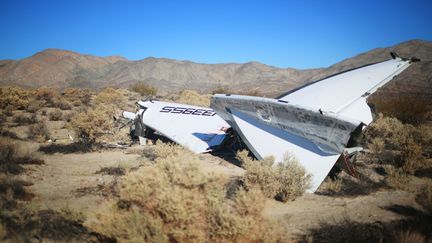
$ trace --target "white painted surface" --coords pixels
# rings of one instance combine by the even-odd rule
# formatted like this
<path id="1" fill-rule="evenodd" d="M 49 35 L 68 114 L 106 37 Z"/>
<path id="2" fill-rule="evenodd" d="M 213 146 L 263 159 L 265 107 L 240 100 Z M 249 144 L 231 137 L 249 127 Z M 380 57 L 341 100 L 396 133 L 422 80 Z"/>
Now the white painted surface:
<path id="1" fill-rule="evenodd" d="M 380 87 L 387 83 L 396 75 L 403 71 L 410 65 L 410 61 L 404 61 L 399 58 L 397 58 L 345 72 L 322 80 L 304 87 L 278 99 L 286 101 L 294 104 L 328 112 L 340 113 L 345 115 L 349 115 L 349 118 L 361 121 L 366 124 L 370 124 L 372 116 L 370 110 L 363 106 L 362 96 L 370 94 L 374 92 Z M 360 109 L 353 109 L 352 105 Z"/>
<path id="2" fill-rule="evenodd" d="M 225 132 L 229 125 L 212 110 L 210 108 L 193 106 L 181 104 L 158 101 L 141 101 L 137 104 L 147 108 L 142 115 L 143 124 L 159 132 L 171 140 L 187 148 L 196 153 L 201 153 L 210 151 L 211 147 L 219 145 L 222 143 L 225 137 Z"/>
<path id="3" fill-rule="evenodd" d="M 255 97 L 214 95 L 211 107 L 218 111 L 219 115 L 228 121 L 242 138 L 251 151 L 259 158 L 274 156 L 277 161 L 281 161 L 284 154 L 288 152 L 294 155 L 312 176 L 312 193 L 316 190 L 325 178 L 339 157 L 341 153 L 329 154 L 317 146 L 311 139 L 299 132 L 295 134 L 282 126 L 277 126 L 268 122 L 274 119 L 280 119 L 272 110 L 281 104 L 275 105 L 278 100 L 272 104 L 266 100 L 261 101 Z M 310 117 L 308 113 L 304 122 L 308 123 L 322 121 L 324 128 L 325 117 L 332 117 L 355 124 L 363 123 L 368 125 L 372 120 L 372 113 L 366 101 L 366 97 L 388 82 L 408 67 L 411 63 L 398 58 L 363 67 L 324 79 L 296 90 L 278 99 L 294 106 L 303 107 L 307 110 L 315 111 L 322 115 L 323 119 L 318 116 Z M 262 104 L 258 106 L 267 111 L 265 115 L 266 120 L 261 121 L 252 115 L 250 106 L 253 102 Z M 294 126 L 292 131 L 296 131 L 300 126 L 307 133 L 309 124 L 299 124 L 297 120 L 287 125 Z M 294 115 L 300 117 L 305 117 L 305 112 L 299 109 Z M 331 140 L 333 137 L 325 137 Z"/>
<path id="4" fill-rule="evenodd" d="M 312 175 L 312 184 L 310 190 L 312 193 L 316 190 L 325 178 L 341 154 L 327 154 L 323 152 L 313 143 L 311 141 L 301 137 L 265 124 L 259 122 L 255 119 L 236 110 L 232 111 L 233 121 L 237 124 L 233 127 L 238 128 L 241 132 L 242 137 L 247 146 L 253 150 L 254 154 L 259 155 L 258 157 L 264 158 L 268 156 L 274 156 L 276 162 L 282 162 L 284 154 L 288 153 L 292 154 L 306 170 L 306 171 Z"/>

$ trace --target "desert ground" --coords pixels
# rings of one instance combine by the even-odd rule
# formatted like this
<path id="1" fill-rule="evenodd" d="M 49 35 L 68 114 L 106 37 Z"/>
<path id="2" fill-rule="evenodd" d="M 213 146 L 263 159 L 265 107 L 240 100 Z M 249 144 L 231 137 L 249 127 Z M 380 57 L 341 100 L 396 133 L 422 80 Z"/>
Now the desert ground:
<path id="1" fill-rule="evenodd" d="M 195 105 L 208 106 L 211 95 L 189 90 L 157 97 L 157 89 L 141 84 L 127 89 L 107 88 L 97 92 L 85 89 L 71 88 L 60 90 L 49 88 L 28 89 L 9 86 L 1 87 L 0 108 L 1 135 L 0 140 L 1 157 L 0 174 L 0 240 L 7 242 L 73 241 L 86 242 L 298 242 L 432 242 L 432 116 L 430 102 L 409 98 L 390 100 L 379 96 L 371 97 L 379 113 L 372 124 L 366 129 L 359 143 L 365 148 L 351 164 L 352 169 L 348 169 L 340 160 L 316 193 L 307 193 L 307 174 L 288 160 L 287 166 L 278 170 L 268 165 L 268 161 L 256 161 L 247 150 L 229 147 L 221 152 L 197 155 L 177 145 L 149 139 L 146 145 L 141 145 L 129 137 L 129 124 L 120 118 L 121 110 L 135 111 L 134 103 L 145 96 Z M 408 107 L 403 114 L 394 112 L 388 102 Z M 286 168 L 290 168 L 289 180 L 281 181 L 281 173 L 287 173 Z"/>

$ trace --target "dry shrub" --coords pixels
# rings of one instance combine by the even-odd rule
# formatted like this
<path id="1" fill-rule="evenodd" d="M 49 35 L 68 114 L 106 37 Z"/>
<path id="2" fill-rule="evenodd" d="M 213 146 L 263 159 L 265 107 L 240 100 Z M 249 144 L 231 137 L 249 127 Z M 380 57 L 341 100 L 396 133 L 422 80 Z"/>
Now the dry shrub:
<path id="1" fill-rule="evenodd" d="M 210 93 L 214 95 L 215 94 L 229 94 L 231 93 L 230 89 L 226 86 L 219 85 Z"/>
<path id="2" fill-rule="evenodd" d="M 390 168 L 386 179 L 387 185 L 388 185 L 393 188 L 397 189 L 404 190 L 406 189 L 410 180 L 408 176 L 403 170 L 399 168 L 395 169 L 394 168 Z"/>
<path id="3" fill-rule="evenodd" d="M 67 88 L 62 93 L 64 98 L 75 106 L 88 105 L 90 104 L 93 93 L 88 89 L 71 88 Z"/>
<path id="4" fill-rule="evenodd" d="M 103 137 L 104 134 L 111 133 L 114 127 L 113 119 L 112 118 L 115 114 L 115 109 L 113 106 L 105 105 L 97 105 L 99 106 L 92 107 L 84 111 L 79 113 L 71 119 L 68 125 L 71 129 L 73 129 L 80 139 L 82 139 L 88 142 L 96 142 L 96 139 Z"/>
<path id="5" fill-rule="evenodd" d="M 425 166 L 423 152 L 431 145 L 432 137 L 432 133 L 424 126 L 415 127 L 409 124 L 404 124 L 395 118 L 385 117 L 380 114 L 376 120 L 365 129 L 364 136 L 369 148 L 380 161 L 385 161 L 399 168 L 403 168 L 406 173 L 412 174 L 417 170 Z M 393 155 L 391 159 L 386 157 L 385 154 L 390 152 Z"/>
<path id="6" fill-rule="evenodd" d="M 261 92 L 256 88 L 257 89 L 254 89 L 242 90 L 238 92 L 235 92 L 232 94 L 236 94 L 250 96 L 256 96 L 261 97 L 263 96 Z"/>
<path id="7" fill-rule="evenodd" d="M 401 155 L 404 162 L 402 166 L 402 168 L 406 173 L 413 174 L 419 169 L 424 167 L 425 165 L 425 160 L 422 155 L 422 146 L 415 142 L 411 140 L 407 142 L 407 143 L 401 150 L 402 154 Z"/>
<path id="8" fill-rule="evenodd" d="M 368 147 L 374 155 L 381 155 L 383 152 L 385 148 L 385 144 L 384 139 L 380 137 L 376 137 L 375 139 L 374 137 L 368 145 Z"/>
<path id="9" fill-rule="evenodd" d="M 391 96 L 384 98 L 374 97 L 369 101 L 375 105 L 377 111 L 387 116 L 396 118 L 404 123 L 409 123 L 415 125 L 417 125 L 425 122 L 428 112 L 431 108 L 430 100 L 418 98 L 419 97 L 410 96 L 404 95 L 406 96 L 397 95 L 399 96 Z"/>
<path id="10" fill-rule="evenodd" d="M 4 109 L 4 111 L 3 111 L 5 115 L 10 116 L 12 116 L 14 113 L 13 114 L 14 108 L 12 105 L 7 105 Z"/>
<path id="11" fill-rule="evenodd" d="M 119 105 L 123 104 L 126 100 L 126 98 L 122 93 L 120 90 L 112 88 L 109 87 L 104 89 L 96 95 L 95 99 L 94 99 L 97 104 L 104 104 Z"/>
<path id="12" fill-rule="evenodd" d="M 7 115 L 2 111 L 0 111 L 0 124 L 1 124 L 7 121 Z"/>
<path id="13" fill-rule="evenodd" d="M 43 160 L 39 159 L 25 150 L 21 144 L 21 146 L 16 142 L 10 139 L 6 138 L 0 138 L 0 172 L 8 174 L 12 174 L 17 175 L 24 171 L 24 168 L 20 165 L 25 164 L 43 164 Z"/>
<path id="14" fill-rule="evenodd" d="M 13 117 L 13 121 L 19 125 L 26 125 L 33 124 L 37 122 L 36 118 L 36 114 L 26 114 L 20 113 L 22 114 L 17 114 L 17 115 Z"/>
<path id="15" fill-rule="evenodd" d="M 45 102 L 37 101 L 33 101 L 31 102 L 30 102 L 26 110 L 27 112 L 31 113 L 35 113 L 39 110 L 40 110 L 44 103 Z"/>
<path id="16" fill-rule="evenodd" d="M 17 204 L 16 200 L 27 200 L 31 199 L 34 195 L 26 190 L 25 187 L 31 185 L 29 183 L 17 178 L 13 176 L 5 175 L 0 175 L 0 207 L 4 209 L 9 209 L 14 208 Z"/>
<path id="17" fill-rule="evenodd" d="M 156 96 L 157 92 L 157 89 L 154 87 L 143 82 L 138 82 L 131 86 L 130 89 L 131 91 L 136 92 L 143 96 L 147 96 L 149 97 Z"/>
<path id="18" fill-rule="evenodd" d="M 9 212 L 3 216 L 6 228 L 8 229 L 7 242 L 31 242 L 35 240 L 46 242 L 98 242 L 100 241 L 105 242 L 109 239 L 103 239 L 98 235 L 93 232 L 89 232 L 82 224 L 82 220 L 73 216 L 71 218 L 70 212 L 61 209 L 61 211 L 55 211 L 51 209 L 42 210 L 38 211 L 30 209 L 29 207 L 22 206 L 14 212 Z M 71 213 L 77 215 L 78 213 L 73 212 Z"/>
<path id="19" fill-rule="evenodd" d="M 424 208 L 425 212 L 431 215 L 432 215 L 432 182 L 429 181 L 421 190 L 419 194 L 416 197 L 416 201 Z"/>
<path id="20" fill-rule="evenodd" d="M 303 241 L 308 242 L 340 243 L 349 242 L 356 243 L 373 242 L 416 243 L 430 242 L 429 235 L 430 237 L 430 232 L 427 226 L 421 225 L 428 221 L 424 222 L 413 220 L 406 220 L 387 222 L 362 223 L 354 221 L 346 216 L 344 216 L 342 220 L 328 220 L 319 222 L 319 227 L 310 229 L 307 235 L 303 237 Z"/>
<path id="21" fill-rule="evenodd" d="M 343 180 L 340 178 L 332 179 L 328 177 L 327 178 L 324 182 L 319 188 L 330 192 L 331 193 L 337 193 L 341 191 L 342 189 L 343 184 Z"/>
<path id="22" fill-rule="evenodd" d="M 254 160 L 248 156 L 248 152 L 244 150 L 238 153 L 237 157 L 242 163 L 246 171 L 243 178 L 244 183 L 246 188 L 249 189 L 256 187 L 260 188 L 267 197 L 276 199 L 283 202 L 293 200 L 304 193 L 310 187 L 311 179 L 311 175 L 307 174 L 306 171 L 293 156 L 287 154 L 282 162 L 274 165 L 274 158 L 267 158 L 263 160 Z"/>
<path id="23" fill-rule="evenodd" d="M 8 86 L 4 87 L 0 87 L 0 108 L 4 109 L 9 106 L 9 109 L 17 110 L 16 109 L 22 110 L 27 108 L 29 104 L 29 97 L 31 96 L 31 92 L 28 90 L 18 87 L 11 86 Z"/>
<path id="24" fill-rule="evenodd" d="M 261 215 L 265 199 L 260 191 L 254 190 L 247 191 L 239 190 L 233 199 L 226 198 L 225 178 L 204 172 L 201 168 L 202 161 L 195 155 L 176 145 L 167 145 L 159 143 L 155 146 L 158 150 L 155 154 L 167 151 L 162 156 L 155 159 L 156 164 L 146 167 L 142 167 L 124 177 L 119 186 L 120 201 L 114 204 L 110 213 L 100 214 L 96 223 L 91 226 L 95 231 L 119 241 L 152 242 L 269 242 L 283 241 L 285 236 L 278 226 L 267 220 Z"/>
<path id="25" fill-rule="evenodd" d="M 68 101 L 64 98 L 62 96 L 58 90 L 53 88 L 43 87 L 41 87 L 35 90 L 35 96 L 36 102 L 41 102 L 41 106 L 48 107 L 52 107 L 59 108 L 63 110 L 68 110 L 72 108 L 72 107 Z"/>
<path id="26" fill-rule="evenodd" d="M 48 118 L 52 121 L 58 121 L 62 119 L 62 113 L 59 109 L 56 109 L 52 110 L 52 111 L 48 113 Z"/>
<path id="27" fill-rule="evenodd" d="M 196 106 L 209 107 L 210 103 L 211 95 L 207 94 L 203 95 L 199 94 L 197 91 L 191 90 L 184 90 L 179 93 L 179 96 L 173 101 L 180 103 L 192 105 Z"/>
<path id="28" fill-rule="evenodd" d="M 417 231 L 409 230 L 404 230 L 396 233 L 389 242 L 398 243 L 426 243 L 431 241 L 428 241 L 425 235 Z"/>
<path id="29" fill-rule="evenodd" d="M 92 150 L 92 145 L 83 141 L 78 141 L 73 143 L 67 144 L 61 144 L 53 143 L 48 145 L 42 146 L 39 149 L 41 152 L 49 154 L 58 153 L 66 153 L 64 154 L 73 153 L 82 153 L 91 152 Z"/>
<path id="30" fill-rule="evenodd" d="M 39 142 L 43 142 L 49 139 L 50 138 L 50 134 L 45 122 L 39 122 L 39 123 L 29 126 L 28 134 L 28 138 L 33 139 L 34 139 Z"/>
<path id="31" fill-rule="evenodd" d="M 16 133 L 13 132 L 8 129 L 2 128 L 0 126 L 0 136 L 2 137 L 6 137 L 14 139 L 19 139 L 19 138 Z"/>
<path id="32" fill-rule="evenodd" d="M 0 223 L 0 240 L 1 240 L 3 241 L 7 234 L 7 231 L 5 225 L 2 223 Z"/>

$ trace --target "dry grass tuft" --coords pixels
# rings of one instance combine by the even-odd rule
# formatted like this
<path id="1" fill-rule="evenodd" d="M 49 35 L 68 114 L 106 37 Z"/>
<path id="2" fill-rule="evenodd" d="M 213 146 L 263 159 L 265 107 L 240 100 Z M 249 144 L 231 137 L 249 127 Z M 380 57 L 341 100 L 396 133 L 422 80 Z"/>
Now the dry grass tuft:
<path id="1" fill-rule="evenodd" d="M 64 98 L 75 106 L 77 107 L 82 105 L 87 106 L 90 104 L 93 93 L 88 89 L 68 88 L 64 90 L 62 94 Z"/>
<path id="2" fill-rule="evenodd" d="M 62 119 L 62 112 L 58 109 L 54 109 L 54 110 L 48 113 L 48 118 L 52 121 L 58 121 Z"/>
<path id="3" fill-rule="evenodd" d="M 332 179 L 328 177 L 324 182 L 320 188 L 322 187 L 322 189 L 330 192 L 331 193 L 337 193 L 341 191 L 342 189 L 343 184 L 343 180 L 340 178 Z"/>
<path id="4" fill-rule="evenodd" d="M 141 96 L 152 97 L 157 95 L 157 88 L 154 87 L 143 82 L 138 82 L 131 86 L 130 89 L 131 91 L 139 93 Z"/>
<path id="5" fill-rule="evenodd" d="M 26 125 L 33 124 L 37 122 L 36 115 L 34 114 L 26 114 L 20 113 L 22 114 L 17 114 L 17 115 L 13 117 L 13 121 L 19 125 Z"/>
<path id="6" fill-rule="evenodd" d="M 196 91 L 192 90 L 184 90 L 179 93 L 179 95 L 173 100 L 176 102 L 186 104 L 197 106 L 205 107 L 209 107 L 210 103 L 211 95 L 207 94 L 200 94 Z"/>
<path id="7" fill-rule="evenodd" d="M 30 139 L 34 139 L 39 142 L 43 142 L 47 141 L 50 137 L 50 134 L 45 122 L 39 122 L 39 123 L 29 126 L 28 134 L 28 138 Z"/>
<path id="8" fill-rule="evenodd" d="M 73 143 L 67 144 L 58 144 L 54 143 L 47 145 L 42 146 L 39 148 L 39 152 L 40 151 L 47 154 L 60 153 L 68 154 L 69 153 L 82 153 L 91 152 L 92 150 L 92 145 L 83 141 L 78 141 Z"/>
<path id="9" fill-rule="evenodd" d="M 274 165 L 274 159 L 270 158 L 262 160 L 254 160 L 248 156 L 248 152 L 244 150 L 238 153 L 237 157 L 242 163 L 246 171 L 243 178 L 244 183 L 246 188 L 250 189 L 256 187 L 260 188 L 267 197 L 276 199 L 283 202 L 293 200 L 299 196 L 300 196 L 310 187 L 311 177 L 292 155 L 287 154 L 282 162 Z"/>
<path id="10" fill-rule="evenodd" d="M 96 104 L 113 105 L 120 105 L 124 103 L 127 99 L 128 98 L 124 96 L 120 90 L 108 87 L 104 89 L 95 96 L 94 100 Z"/>
<path id="11" fill-rule="evenodd" d="M 399 168 L 395 169 L 394 168 L 390 168 L 388 175 L 386 179 L 387 184 L 391 187 L 394 188 L 402 190 L 406 189 L 410 180 L 408 176 L 403 170 Z"/>
<path id="12" fill-rule="evenodd" d="M 43 164 L 43 160 L 36 158 L 30 153 L 24 150 L 24 148 L 14 141 L 10 139 L 6 138 L 0 138 L 0 172 L 7 174 L 12 174 L 16 175 L 24 171 L 24 168 L 20 165 L 25 164 Z"/>
<path id="13" fill-rule="evenodd" d="M 226 190 L 224 183 L 227 178 L 203 172 L 199 158 L 195 155 L 179 146 L 158 143 L 155 147 L 155 164 L 147 167 L 141 167 L 137 170 L 126 175 L 120 184 L 119 191 L 120 199 L 118 203 L 113 203 L 111 212 L 99 215 L 97 223 L 90 225 L 95 231 L 119 241 L 170 242 L 207 242 L 211 241 L 222 242 L 273 242 L 285 240 L 285 235 L 276 225 L 263 218 L 261 214 L 265 199 L 259 190 L 239 190 L 233 199 L 226 198 Z"/>
<path id="14" fill-rule="evenodd" d="M 432 215 L 432 182 L 429 181 L 421 190 L 419 194 L 417 195 L 416 200 L 424 209 L 428 214 Z"/>

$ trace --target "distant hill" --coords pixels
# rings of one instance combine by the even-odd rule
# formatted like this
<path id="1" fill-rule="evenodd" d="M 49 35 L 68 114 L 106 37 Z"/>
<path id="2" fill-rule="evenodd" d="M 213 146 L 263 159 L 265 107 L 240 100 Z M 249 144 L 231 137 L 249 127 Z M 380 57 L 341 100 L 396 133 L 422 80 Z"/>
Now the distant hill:
<path id="1" fill-rule="evenodd" d="M 131 61 L 119 56 L 100 57 L 89 55 L 84 55 L 70 51 L 55 49 L 48 49 L 27 58 L 19 60 L 0 60 L 0 85 L 8 85 L 13 84 L 28 87 L 50 86 L 59 88 L 72 87 L 102 88 L 107 86 L 122 87 L 128 87 L 132 84 L 141 81 L 156 87 L 162 92 L 173 92 L 185 89 L 194 89 L 205 92 L 209 92 L 217 87 L 223 86 L 228 87 L 232 90 L 251 90 L 256 89 L 267 96 L 274 96 L 307 82 L 319 79 L 338 72 L 373 62 L 382 61 L 390 58 L 389 51 L 395 51 L 402 56 L 410 57 L 415 56 L 425 61 L 415 64 L 397 78 L 393 89 L 398 89 L 402 87 L 413 92 L 432 92 L 432 42 L 417 40 L 412 40 L 391 47 L 375 49 L 345 60 L 326 68 L 300 70 L 291 68 L 278 68 L 255 62 L 250 62 L 242 64 L 233 63 L 215 64 L 201 64 L 188 61 L 181 61 L 163 58 L 148 58 L 137 61 Z"/>

